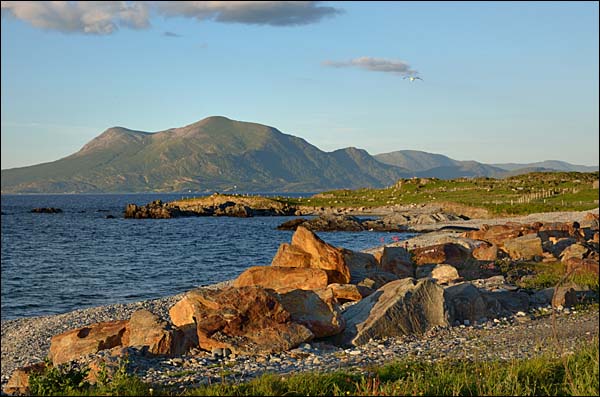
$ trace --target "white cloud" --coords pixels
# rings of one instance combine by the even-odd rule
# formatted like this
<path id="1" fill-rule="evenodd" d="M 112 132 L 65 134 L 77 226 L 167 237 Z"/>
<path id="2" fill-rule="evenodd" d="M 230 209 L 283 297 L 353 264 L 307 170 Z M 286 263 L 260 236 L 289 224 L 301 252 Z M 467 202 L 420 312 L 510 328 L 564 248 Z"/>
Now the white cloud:
<path id="1" fill-rule="evenodd" d="M 1 1 L 2 15 L 10 14 L 17 18 L 28 22 L 35 27 L 44 29 L 55 30 L 67 33 L 74 32 L 93 34 L 110 34 L 117 30 L 119 26 L 124 26 L 137 29 L 149 26 L 147 6 L 142 2 L 104 1 L 77 2 L 57 1 Z"/>
<path id="2" fill-rule="evenodd" d="M 407 62 L 399 60 L 393 60 L 380 58 L 364 57 L 357 58 L 347 61 L 324 61 L 323 65 L 337 68 L 346 67 L 355 67 L 372 71 L 395 73 L 404 76 L 414 76 L 418 74 L 418 71 L 412 69 L 410 65 Z"/>
<path id="3" fill-rule="evenodd" d="M 150 26 L 150 10 L 167 17 L 175 17 L 194 18 L 200 20 L 213 20 L 224 23 L 235 23 L 280 26 L 290 26 L 316 23 L 325 17 L 337 15 L 341 10 L 331 7 L 321 6 L 315 1 L 162 1 L 148 2 L 134 1 L 1 1 L 2 16 L 11 15 L 38 28 L 61 31 L 65 33 L 110 34 L 122 27 L 138 29 Z"/>

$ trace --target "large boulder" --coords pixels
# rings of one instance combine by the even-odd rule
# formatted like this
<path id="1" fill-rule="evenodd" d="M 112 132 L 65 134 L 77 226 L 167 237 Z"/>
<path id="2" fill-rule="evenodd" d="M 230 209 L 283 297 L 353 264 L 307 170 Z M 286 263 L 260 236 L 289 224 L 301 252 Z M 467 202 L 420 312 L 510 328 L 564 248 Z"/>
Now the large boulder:
<path id="1" fill-rule="evenodd" d="M 290 312 L 292 321 L 304 325 L 313 333 L 316 338 L 326 337 L 338 334 L 344 329 L 345 323 L 338 308 L 333 292 L 332 288 L 327 288 L 320 291 L 311 291 L 298 289 L 280 294 L 280 302 L 287 311 Z"/>
<path id="2" fill-rule="evenodd" d="M 361 345 L 373 338 L 423 333 L 435 326 L 448 324 L 444 308 L 444 292 L 442 288 L 429 279 L 416 280 L 412 278 L 406 278 L 388 283 L 372 294 L 349 308 L 342 314 L 346 321 L 346 328 L 343 333 L 338 336 L 337 341 L 343 344 Z"/>
<path id="3" fill-rule="evenodd" d="M 70 330 L 52 337 L 50 346 L 49 357 L 54 365 L 65 363 L 84 355 L 123 345 L 123 339 L 127 339 L 126 332 L 127 332 L 128 320 L 121 320 L 117 321 L 102 322 L 83 327 Z"/>
<path id="4" fill-rule="evenodd" d="M 552 222 L 550 223 L 544 223 L 539 229 L 537 233 L 540 238 L 544 241 L 547 241 L 550 237 L 557 238 L 575 237 L 579 237 L 579 233 L 580 225 L 578 222 L 567 222 L 563 223 L 559 222 Z"/>
<path id="5" fill-rule="evenodd" d="M 298 226 L 296 231 L 292 237 L 291 248 L 280 248 L 272 261 L 272 266 L 290 267 L 307 267 L 325 270 L 329 278 L 329 283 L 348 283 L 350 280 L 350 270 L 345 261 L 341 250 L 326 243 L 312 232 L 304 227 Z M 294 257 L 303 258 L 302 260 L 289 260 Z M 308 254 L 308 257 L 297 252 L 302 251 Z"/>
<path id="6" fill-rule="evenodd" d="M 461 265 L 468 261 L 473 259 L 469 251 L 461 245 L 452 243 L 445 243 L 412 249 L 412 253 L 415 263 L 418 265 L 431 264 L 438 264 L 443 263 L 456 266 Z"/>
<path id="7" fill-rule="evenodd" d="M 541 258 L 543 254 L 541 239 L 536 234 L 532 233 L 518 237 L 504 241 L 504 249 L 512 259 L 516 259 L 531 260 L 537 257 Z"/>
<path id="8" fill-rule="evenodd" d="M 172 317 L 176 317 L 182 322 L 187 315 L 187 321 L 195 321 L 198 337 L 199 347 L 206 350 L 211 351 L 216 348 L 228 348 L 236 354 L 264 354 L 284 351 L 295 347 L 304 342 L 311 340 L 315 336 L 307 327 L 293 321 L 291 314 L 280 302 L 278 294 L 273 291 L 256 286 L 239 287 L 229 287 L 219 290 L 200 288 L 185 295 L 186 302 L 177 310 L 171 309 L 170 313 Z"/>
<path id="9" fill-rule="evenodd" d="M 328 275 L 326 271 L 314 268 L 303 268 L 270 266 L 256 266 L 246 269 L 234 282 L 233 287 L 258 286 L 273 289 L 277 291 L 295 289 L 312 290 L 324 288 L 328 285 Z"/>

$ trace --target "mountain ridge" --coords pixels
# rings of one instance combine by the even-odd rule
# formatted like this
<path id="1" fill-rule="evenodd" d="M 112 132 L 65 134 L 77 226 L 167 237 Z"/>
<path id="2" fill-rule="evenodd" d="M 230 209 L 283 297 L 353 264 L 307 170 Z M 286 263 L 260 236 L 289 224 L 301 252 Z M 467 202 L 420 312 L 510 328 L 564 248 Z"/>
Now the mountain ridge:
<path id="1" fill-rule="evenodd" d="M 119 127 L 108 128 L 83 146 L 79 151 L 55 161 L 24 167 L 2 170 L 1 193 L 105 193 L 203 191 L 318 191 L 342 188 L 380 187 L 391 185 L 401 178 L 420 177 L 436 177 L 445 179 L 484 176 L 502 177 L 518 173 L 519 169 L 507 170 L 495 166 L 471 161 L 458 161 L 443 155 L 416 151 L 399 151 L 372 156 L 364 149 L 349 147 L 326 152 L 297 136 L 286 134 L 273 127 L 260 124 L 233 120 L 222 116 L 212 116 L 184 126 L 155 132 L 148 132 Z M 562 167 L 569 167 L 568 163 L 555 161 Z"/>

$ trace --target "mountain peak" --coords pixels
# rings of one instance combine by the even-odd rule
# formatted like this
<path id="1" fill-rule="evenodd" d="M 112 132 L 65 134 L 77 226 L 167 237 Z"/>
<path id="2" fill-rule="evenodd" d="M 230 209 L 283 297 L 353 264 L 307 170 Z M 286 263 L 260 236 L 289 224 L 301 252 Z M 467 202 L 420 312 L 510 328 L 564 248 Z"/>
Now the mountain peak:
<path id="1" fill-rule="evenodd" d="M 133 130 L 122 127 L 116 126 L 106 129 L 105 131 L 82 147 L 82 149 L 76 154 L 84 154 L 96 150 L 101 150 L 120 145 L 142 141 L 144 137 L 151 134 L 147 132 Z"/>

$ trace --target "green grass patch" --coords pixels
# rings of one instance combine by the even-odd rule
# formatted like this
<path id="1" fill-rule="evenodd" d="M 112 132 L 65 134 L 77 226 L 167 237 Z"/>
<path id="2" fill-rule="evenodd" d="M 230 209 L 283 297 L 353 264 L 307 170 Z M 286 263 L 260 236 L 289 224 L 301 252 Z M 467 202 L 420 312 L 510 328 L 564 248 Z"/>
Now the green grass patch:
<path id="1" fill-rule="evenodd" d="M 598 188 L 593 188 L 593 182 L 598 179 L 599 173 L 557 172 L 541 173 L 537 172 L 503 179 L 485 178 L 461 178 L 450 180 L 444 180 L 433 178 L 416 178 L 399 180 L 394 186 L 382 189 L 337 190 L 320 193 L 309 198 L 278 198 L 278 201 L 285 202 L 291 205 L 303 205 L 319 207 L 376 207 L 388 205 L 400 205 L 430 203 L 451 203 L 474 208 L 482 208 L 495 215 L 524 215 L 537 212 L 578 211 L 588 210 L 598 207 Z"/>
<path id="2" fill-rule="evenodd" d="M 302 396 L 312 395 L 317 396 L 378 395 L 382 396 L 405 395 L 439 395 L 448 396 L 463 395 L 467 396 L 482 395 L 598 395 L 598 339 L 595 338 L 566 359 L 566 364 L 573 379 L 567 376 L 563 360 L 555 357 L 545 356 L 522 360 L 487 362 L 475 362 L 452 360 L 429 363 L 413 361 L 401 361 L 368 370 L 368 374 L 359 375 L 341 371 L 323 374 L 307 373 L 283 377 L 271 374 L 267 374 L 244 384 L 223 383 L 201 387 L 186 391 L 186 395 L 240 396 L 257 395 Z"/>
<path id="3" fill-rule="evenodd" d="M 362 374 L 347 369 L 329 373 L 300 373 L 288 376 L 265 374 L 249 382 L 241 383 L 222 382 L 177 392 L 166 390 L 154 390 L 134 376 L 126 374 L 126 364 L 121 364 L 112 377 L 101 377 L 97 385 L 91 385 L 84 380 L 87 371 L 64 367 L 49 368 L 43 373 L 30 378 L 32 395 L 106 395 L 115 396 L 138 395 L 239 396 L 261 395 L 266 396 L 320 396 L 377 395 L 381 396 L 410 395 L 472 396 L 477 395 L 598 395 L 599 358 L 598 337 L 582 344 L 572 355 L 563 358 L 547 355 L 529 359 L 506 361 L 480 361 L 446 360 L 433 363 L 411 360 L 397 361 L 383 366 L 367 368 Z"/>

